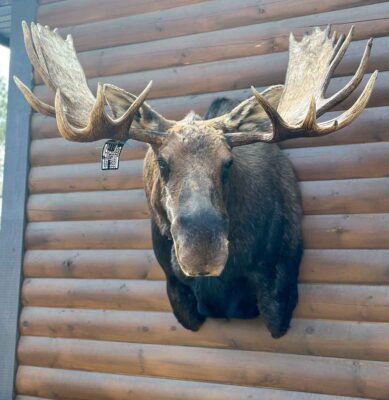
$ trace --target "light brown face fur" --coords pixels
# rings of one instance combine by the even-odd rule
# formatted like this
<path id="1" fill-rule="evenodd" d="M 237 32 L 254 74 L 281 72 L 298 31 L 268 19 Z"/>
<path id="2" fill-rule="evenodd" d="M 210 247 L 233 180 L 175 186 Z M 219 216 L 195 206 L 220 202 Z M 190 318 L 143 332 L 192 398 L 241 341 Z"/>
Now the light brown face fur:
<path id="1" fill-rule="evenodd" d="M 208 275 L 216 276 L 221 273 L 228 258 L 228 217 L 224 201 L 226 190 L 227 176 L 232 163 L 232 154 L 222 132 L 208 126 L 201 121 L 194 120 L 185 120 L 168 130 L 168 137 L 159 148 L 150 149 L 145 160 L 145 176 L 146 192 L 153 215 L 162 233 L 168 235 L 173 239 L 177 260 L 184 274 L 189 276 Z"/>

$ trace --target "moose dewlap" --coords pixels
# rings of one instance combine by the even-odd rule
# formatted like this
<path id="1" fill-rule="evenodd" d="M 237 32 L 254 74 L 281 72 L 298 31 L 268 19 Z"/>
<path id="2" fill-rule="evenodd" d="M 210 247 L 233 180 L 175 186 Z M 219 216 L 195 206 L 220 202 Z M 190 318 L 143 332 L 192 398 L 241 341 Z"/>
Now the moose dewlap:
<path id="1" fill-rule="evenodd" d="M 369 40 L 356 73 L 347 85 L 327 99 L 324 95 L 334 71 L 351 43 L 353 27 L 347 36 L 316 28 L 299 42 L 291 35 L 289 61 L 285 84 L 270 87 L 260 94 L 252 87 L 253 96 L 239 104 L 222 98 L 215 100 L 204 119 L 191 112 L 181 121 L 167 120 L 144 102 L 151 88 L 151 82 L 138 97 L 113 85 L 98 85 L 96 97 L 89 89 L 70 36 L 65 41 L 56 30 L 33 24 L 31 30 L 23 23 L 26 50 L 34 67 L 48 87 L 55 91 L 55 106 L 44 104 L 15 77 L 15 82 L 31 106 L 38 112 L 56 118 L 59 131 L 68 140 L 82 142 L 95 141 L 104 138 L 122 142 L 130 138 L 150 145 L 145 158 L 144 183 L 151 216 L 153 248 L 157 259 L 166 274 L 168 296 L 174 313 L 180 323 L 188 329 L 198 330 L 206 317 L 229 318 L 254 318 L 260 313 L 273 337 L 280 337 L 286 333 L 298 298 L 297 287 L 298 272 L 303 250 L 301 228 L 302 206 L 296 179 L 291 165 L 275 143 L 292 138 L 322 136 L 336 131 L 350 124 L 364 109 L 372 92 L 378 71 L 373 73 L 357 101 L 345 112 L 333 120 L 317 122 L 318 118 L 348 97 L 360 83 L 364 75 L 372 44 Z"/>

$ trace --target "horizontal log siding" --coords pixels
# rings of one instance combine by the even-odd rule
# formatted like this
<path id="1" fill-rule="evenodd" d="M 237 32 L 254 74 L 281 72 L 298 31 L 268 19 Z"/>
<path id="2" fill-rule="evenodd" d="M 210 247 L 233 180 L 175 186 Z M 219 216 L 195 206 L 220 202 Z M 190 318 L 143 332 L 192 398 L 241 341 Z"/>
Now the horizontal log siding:
<path id="1" fill-rule="evenodd" d="M 42 116 L 38 114 L 34 114 L 32 120 L 32 133 L 33 139 L 40 139 L 57 138 L 57 141 L 37 141 L 33 140 L 31 144 L 31 161 L 34 166 L 41 165 L 53 165 L 78 162 L 93 162 L 99 159 L 101 149 L 104 142 L 102 141 L 94 143 L 75 143 L 66 141 L 61 138 L 54 119 Z M 301 147 L 312 147 L 326 145 L 330 145 L 384 141 L 389 141 L 389 132 L 387 128 L 389 124 L 389 107 L 377 107 L 375 108 L 367 108 L 353 124 L 335 133 L 318 138 L 302 138 L 289 140 L 280 144 L 282 148 Z M 130 140 L 123 150 L 122 154 L 123 160 L 135 155 L 135 148 L 146 150 L 147 146 Z M 334 118 L 339 112 L 329 112 L 327 118 Z"/>
<path id="2" fill-rule="evenodd" d="M 144 192 L 141 188 L 134 190 L 122 190 L 96 191 L 91 199 L 90 192 L 42 194 L 31 195 L 27 204 L 28 218 L 30 222 L 57 221 L 82 220 L 131 219 L 141 219 L 149 217 L 149 213 Z M 302 182 L 300 186 L 303 197 L 303 207 L 306 215 L 319 214 L 372 213 L 386 212 L 389 208 L 389 178 L 363 179 L 312 181 Z"/>
<path id="3" fill-rule="evenodd" d="M 266 386 L 292 390 L 353 396 L 361 395 L 386 400 L 389 387 L 387 376 L 389 372 L 389 363 L 374 361 L 358 361 L 334 358 L 260 352 L 255 352 L 217 349 L 126 343 L 70 339 L 45 338 L 24 336 L 20 341 L 18 355 L 21 364 L 45 368 L 50 367 L 65 369 L 77 369 L 85 371 L 189 380 L 203 381 L 259 387 Z M 357 378 L 359 385 L 354 385 Z"/>
<path id="4" fill-rule="evenodd" d="M 205 0 L 153 0 L 149 1 L 139 0 L 112 0 L 108 1 L 84 0 L 72 0 L 56 2 L 55 4 L 43 5 L 47 3 L 53 3 L 49 0 L 43 0 L 37 17 L 39 22 L 55 27 L 83 24 L 90 22 L 109 19 L 126 15 L 134 15 L 153 12 L 154 11 L 161 11 L 167 9 L 199 3 Z M 351 4 L 353 7 L 354 0 Z"/>
<path id="5" fill-rule="evenodd" d="M 300 181 L 310 181 L 364 178 L 383 178 L 389 176 L 389 160 L 388 156 L 389 142 L 382 143 L 356 144 L 311 148 L 286 149 L 286 153 L 293 163 L 297 175 Z M 118 171 L 101 171 L 99 163 L 70 164 L 36 167 L 31 168 L 29 179 L 29 187 L 32 194 L 45 193 L 74 192 L 94 190 L 108 190 L 138 189 L 143 187 L 142 178 L 143 160 L 122 160 Z"/>
<path id="6" fill-rule="evenodd" d="M 287 31 L 281 39 L 273 24 L 258 24 L 174 38 L 165 39 L 149 42 L 81 52 L 80 59 L 88 77 L 113 75 L 160 68 L 216 61 L 220 60 L 282 52 L 288 51 Z M 356 56 L 364 46 L 364 42 L 360 41 L 352 44 L 346 56 L 338 70 L 344 72 L 349 70 Z M 382 55 L 387 44 L 387 37 L 377 38 L 376 46 L 382 50 L 373 49 L 371 57 L 371 64 L 387 62 L 387 58 Z M 362 33 L 362 22 L 356 18 L 355 23 L 358 30 L 357 36 L 361 39 L 365 39 L 371 35 L 371 31 L 367 29 Z M 309 1 L 304 1 L 304 6 L 313 6 L 316 10 L 318 7 L 317 2 Z M 333 16 L 325 14 L 321 17 L 324 22 Z M 40 76 L 35 73 L 36 83 L 42 83 Z M 296 21 L 309 21 L 310 17 L 304 17 Z M 345 33 L 349 26 L 345 26 L 340 28 Z M 277 10 L 285 10 L 276 3 Z M 381 26 L 383 32 L 386 26 Z M 302 32 L 297 30 L 296 35 Z M 288 56 L 285 52 L 283 58 Z M 341 3 L 337 0 L 336 5 Z"/>
<path id="7" fill-rule="evenodd" d="M 85 400 L 92 398 L 96 400 L 106 400 L 108 392 L 110 399 L 119 400 L 128 398 L 129 393 L 139 400 L 157 399 L 162 400 L 180 400 L 184 399 L 191 400 L 249 400 L 254 398 L 272 400 L 360 400 L 360 398 L 338 397 L 326 395 L 260 388 L 196 382 L 186 380 L 184 381 L 134 376 L 130 376 L 101 373 L 34 367 L 21 367 L 17 377 L 17 387 L 24 393 L 36 394 L 41 393 L 47 396 L 54 396 L 58 393 L 62 393 L 67 398 Z M 16 400 L 46 400 L 41 398 L 26 396 L 20 396 Z"/>
<path id="8" fill-rule="evenodd" d="M 183 36 L 205 32 L 215 31 L 247 25 L 261 24 L 267 32 L 277 32 L 277 36 L 283 36 L 284 44 L 288 37 L 290 29 L 300 34 L 313 25 L 326 25 L 330 23 L 337 29 L 348 28 L 346 24 L 362 21 L 364 27 L 377 36 L 385 36 L 386 31 L 381 30 L 389 9 L 387 2 L 348 9 L 306 16 L 289 18 L 287 23 L 279 22 L 275 23 L 271 22 L 260 24 L 263 17 L 255 0 L 245 0 L 238 3 L 221 0 L 212 0 L 205 7 L 203 3 L 191 5 L 184 8 L 178 8 L 139 15 L 125 16 L 111 20 L 72 26 L 67 28 L 60 28 L 60 32 L 65 35 L 71 33 L 75 40 L 76 50 L 82 51 L 100 48 L 108 48 L 121 45 L 154 41 L 162 39 Z M 280 7 L 277 3 L 273 6 L 276 13 L 282 13 L 284 18 L 292 16 L 296 9 L 292 7 Z M 301 2 L 300 13 L 309 12 L 318 4 L 311 0 L 308 7 Z M 363 35 L 362 28 L 355 38 L 359 38 Z M 329 4 L 329 0 L 322 2 Z"/>
<path id="9" fill-rule="evenodd" d="M 151 311 L 170 311 L 171 309 L 166 293 L 165 283 L 157 281 L 106 279 L 102 280 L 38 278 L 25 279 L 22 294 L 24 306 L 44 307 L 81 308 L 120 310 Z M 357 321 L 387 322 L 389 311 L 389 290 L 388 286 L 353 285 L 309 284 L 300 284 L 300 301 L 295 313 L 295 318 L 348 320 Z"/>
<path id="10" fill-rule="evenodd" d="M 103 79 L 99 78 L 94 78 L 88 81 L 92 89 L 96 90 L 98 82 L 110 82 L 127 90 L 140 93 L 150 80 L 155 79 L 156 81 L 149 96 L 150 99 L 157 98 L 157 99 L 183 96 L 187 94 L 194 95 L 211 92 L 225 91 L 239 89 L 245 90 L 250 83 L 256 86 L 264 86 L 267 82 L 271 85 L 282 84 L 282 79 L 276 73 L 276 67 L 271 72 L 268 81 L 262 75 L 258 75 L 258 63 L 251 59 L 221 62 L 176 68 L 107 77 Z M 386 105 L 386 99 L 381 97 L 382 93 L 387 87 L 389 72 L 382 72 L 377 79 L 377 90 L 373 93 L 370 105 Z M 35 93 L 46 102 L 52 102 L 53 95 L 46 86 L 36 86 Z M 340 77 L 332 80 L 329 86 L 329 93 L 335 92 L 344 86 L 350 78 L 346 77 Z M 343 104 L 348 105 L 361 93 L 359 89 Z M 270 65 L 266 68 L 270 68 L 274 61 L 276 64 L 279 60 L 265 60 Z M 362 82 L 361 87 L 366 83 L 370 75 L 368 73 Z M 240 70 L 242 76 L 237 75 Z M 239 91 L 236 95 L 239 97 Z"/>
<path id="11" fill-rule="evenodd" d="M 194 334 L 182 327 L 170 313 L 160 312 L 119 311 L 113 310 L 108 313 L 103 310 L 89 309 L 60 309 L 60 317 L 58 317 L 58 309 L 45 307 L 25 307 L 21 316 L 20 325 L 23 335 L 71 338 L 109 341 L 175 345 L 217 348 L 233 348 L 240 350 L 277 352 L 319 356 L 370 360 L 389 361 L 389 326 L 385 323 L 378 323 L 349 321 L 293 319 L 291 333 L 276 341 L 272 340 L 264 324 L 260 319 L 244 321 L 207 320 L 200 332 Z M 348 346 L 342 345 L 347 340 Z M 172 330 L 175 334 L 171 335 Z"/>
<path id="12" fill-rule="evenodd" d="M 93 248 L 100 249 L 151 249 L 151 237 L 149 220 L 140 219 L 138 220 L 114 220 L 92 221 L 39 222 L 29 223 L 26 230 L 27 249 L 89 249 Z M 303 220 L 303 234 L 306 248 L 311 249 L 384 249 L 389 248 L 389 214 L 343 214 L 339 215 L 317 215 L 305 216 Z"/>
<path id="13" fill-rule="evenodd" d="M 119 279 L 131 279 L 162 280 L 164 276 L 154 257 L 152 250 L 131 250 L 77 249 L 75 250 L 27 250 L 24 261 L 24 273 L 26 277 L 51 278 Z M 389 284 L 389 250 L 322 249 L 310 250 L 306 248 L 301 268 L 300 278 L 301 282 L 322 283 L 340 283 L 373 284 L 384 285 Z"/>
<path id="14" fill-rule="evenodd" d="M 175 400 L 224 400 L 262 398 L 269 400 L 356 400 L 370 398 L 386 400 L 389 396 L 389 131 L 389 2 L 364 0 L 301 0 L 265 1 L 187 0 L 109 1 L 40 0 L 38 22 L 59 27 L 61 33 L 72 33 L 92 89 L 99 81 L 113 83 L 138 94 L 150 79 L 155 80 L 149 103 L 168 118 L 181 119 L 191 108 L 202 115 L 215 97 L 247 98 L 251 84 L 261 88 L 283 82 L 286 70 L 289 31 L 300 37 L 313 26 L 330 24 L 343 34 L 355 23 L 355 37 L 329 88 L 328 95 L 346 84 L 355 71 L 369 36 L 376 37 L 367 71 L 381 70 L 376 88 L 365 112 L 350 126 L 330 136 L 290 140 L 280 145 L 295 167 L 303 197 L 305 251 L 300 274 L 300 299 L 289 333 L 278 341 L 271 338 L 261 318 L 247 321 L 208 320 L 197 334 L 186 330 L 174 318 L 166 294 L 165 279 L 151 248 L 149 215 L 142 184 L 143 157 L 148 146 L 131 141 L 123 149 L 119 171 L 100 171 L 100 153 L 104 141 L 82 144 L 68 142 L 60 137 L 54 120 L 34 113 L 31 124 L 31 133 L 28 217 L 20 325 L 21 339 L 18 353 L 17 400 L 75 399 L 80 400 L 120 400 L 124 398 Z M 36 73 L 34 92 L 49 102 L 53 98 Z M 325 116 L 333 118 L 353 103 L 354 95 Z"/>
<path id="15" fill-rule="evenodd" d="M 212 101 L 216 98 L 222 96 L 226 96 L 236 100 L 243 100 L 251 95 L 250 89 L 227 90 L 230 86 L 234 87 L 229 81 L 224 84 L 224 91 L 201 94 L 196 94 L 185 96 L 170 97 L 166 99 L 155 99 L 150 101 L 150 105 L 167 117 L 173 119 L 182 119 L 188 112 L 191 109 L 200 114 L 205 113 Z M 378 77 L 375 89 L 369 102 L 369 107 L 383 107 L 388 105 L 388 101 L 387 94 L 389 90 L 389 86 L 388 82 L 389 76 L 389 72 L 381 72 Z M 54 122 L 46 118 L 34 116 L 32 122 L 33 138 L 46 137 L 53 137 L 57 136 Z M 335 78 L 330 87 L 329 95 L 336 89 L 340 89 L 349 81 L 350 77 Z M 349 99 L 344 101 L 340 106 L 335 107 L 336 110 L 343 110 L 352 105 L 361 89 L 357 89 L 355 93 Z M 362 80 L 361 87 L 366 84 L 369 74 Z M 144 88 L 144 85 L 139 85 L 139 88 Z M 197 91 L 196 86 L 192 90 Z M 149 81 L 146 78 L 145 83 Z M 180 89 L 171 89 L 177 91 Z M 236 70 L 237 74 L 240 71 Z"/>

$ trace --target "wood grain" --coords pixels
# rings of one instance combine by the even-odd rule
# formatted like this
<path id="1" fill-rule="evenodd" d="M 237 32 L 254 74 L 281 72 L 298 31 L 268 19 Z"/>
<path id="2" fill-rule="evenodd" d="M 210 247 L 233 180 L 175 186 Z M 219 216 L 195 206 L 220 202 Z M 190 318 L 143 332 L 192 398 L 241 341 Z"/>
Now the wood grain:
<path id="1" fill-rule="evenodd" d="M 101 309 L 139 311 L 171 311 L 170 304 L 167 297 L 165 282 L 137 280 L 81 279 L 27 278 L 24 283 L 22 291 L 23 306 Z M 328 319 L 358 321 L 389 322 L 389 286 L 329 284 L 299 284 L 299 303 L 294 314 L 295 318 L 316 319 Z"/>
<path id="2" fill-rule="evenodd" d="M 32 222 L 27 225 L 26 234 L 26 249 L 54 250 L 79 249 L 151 249 L 150 220 L 139 219 L 135 220 L 68 221 L 43 222 Z M 305 216 L 303 220 L 303 237 L 305 248 L 310 249 L 389 249 L 389 214 L 340 214 L 338 215 L 313 215 Z"/>
<path id="3" fill-rule="evenodd" d="M 49 399 L 41 397 L 32 396 L 18 395 L 14 398 L 17 400 L 49 400 Z"/>
<path id="4" fill-rule="evenodd" d="M 158 280 L 164 279 L 164 275 L 155 258 L 152 250 L 92 250 L 27 250 L 24 260 L 24 277 L 53 278 L 120 279 L 135 279 Z M 300 269 L 300 281 L 315 283 L 344 283 L 389 285 L 389 250 L 346 250 L 342 249 L 310 250 L 305 249 L 304 255 Z"/>
<path id="5" fill-rule="evenodd" d="M 30 147 L 30 161 L 32 166 L 42 166 L 66 164 L 74 164 L 92 162 L 100 162 L 102 150 L 105 140 L 95 142 L 83 143 L 67 141 L 61 137 L 50 139 L 32 140 Z M 144 143 L 133 140 L 128 140 L 123 148 L 120 156 L 120 160 L 130 160 L 143 159 L 148 146 Z"/>
<path id="6" fill-rule="evenodd" d="M 339 249 L 343 248 L 366 249 L 389 249 L 389 214 L 359 214 L 349 215 L 345 215 L 313 215 L 304 217 L 303 222 L 303 238 L 305 248 L 312 249 Z"/>
<path id="7" fill-rule="evenodd" d="M 34 194 L 29 197 L 27 205 L 28 222 L 61 221 L 142 219 L 150 217 L 145 195 L 143 189 L 135 190 L 120 190 L 98 191 L 94 192 L 92 197 L 90 192 L 81 192 L 46 194 Z M 305 215 L 312 215 L 358 213 L 382 213 L 389 212 L 389 178 L 371 178 L 367 179 L 359 179 L 328 181 L 309 181 L 301 183 L 303 206 Z"/>
<path id="8" fill-rule="evenodd" d="M 318 394 L 306 393 L 260 388 L 215 384 L 202 382 L 184 381 L 135 376 L 129 376 L 57 369 L 21 366 L 19 369 L 16 383 L 18 392 L 32 394 L 42 393 L 47 396 L 53 396 L 60 392 L 66 399 L 89 400 L 106 400 L 108 395 L 110 400 L 119 400 L 128 399 L 129 394 L 138 400 L 156 399 L 161 400 L 245 400 L 266 398 L 266 400 L 362 400 L 358 398 L 346 398 L 336 399 L 332 396 Z M 40 400 L 22 396 L 18 396 L 17 400 Z"/>
<path id="9" fill-rule="evenodd" d="M 260 352 L 251 352 L 220 349 L 203 349 L 187 347 L 118 343 L 110 342 L 30 337 L 22 337 L 19 344 L 18 357 L 20 364 L 43 367 L 49 367 L 131 375 L 143 375 L 187 380 L 186 379 L 251 386 L 263 386 L 294 390 L 353 396 L 361 395 L 378 399 L 386 399 L 389 387 L 386 377 L 389 372 L 389 364 L 376 361 L 359 361 L 320 357 Z M 354 384 L 357 378 L 358 385 Z"/>
<path id="10" fill-rule="evenodd" d="M 143 168 L 143 161 L 122 161 L 118 170 L 110 171 L 101 171 L 100 162 L 91 164 L 74 164 L 49 167 L 51 166 L 31 168 L 29 178 L 29 188 L 32 193 L 68 192 L 94 190 L 139 189 L 143 188 L 142 174 Z"/>
<path id="11" fill-rule="evenodd" d="M 286 148 L 295 147 L 313 147 L 317 146 L 374 142 L 389 141 L 389 132 L 387 128 L 389 121 L 389 107 L 379 107 L 375 108 L 367 108 L 363 112 L 352 124 L 333 134 L 318 138 L 304 138 L 294 139 L 281 143 L 280 147 Z M 30 156 L 33 166 L 44 165 L 65 164 L 74 157 L 77 162 L 89 162 L 97 160 L 100 154 L 100 142 L 90 143 L 72 143 L 60 138 L 62 140 L 38 142 L 34 139 L 31 145 Z M 60 135 L 57 129 L 56 122 L 54 118 L 45 117 L 37 113 L 33 113 L 32 120 L 31 132 L 33 139 L 59 138 Z M 326 114 L 326 118 L 331 119 L 337 116 L 339 112 L 331 112 Z M 129 157 L 131 152 L 124 148 L 122 157 Z M 130 142 L 131 149 L 135 151 L 136 142 Z M 53 155 L 49 155 L 52 151 Z"/>
<path id="12" fill-rule="evenodd" d="M 26 247 L 29 249 L 100 249 L 151 249 L 151 243 L 150 220 L 138 219 L 140 220 L 84 221 L 54 222 L 44 222 L 28 223 L 26 230 Z"/>
<path id="13" fill-rule="evenodd" d="M 25 307 L 20 318 L 20 327 L 22 336 L 36 336 L 126 342 L 137 343 L 231 349 L 239 350 L 262 351 L 293 354 L 384 361 L 389 361 L 389 324 L 364 322 L 320 320 L 293 319 L 288 333 L 278 341 L 272 339 L 261 318 L 243 321 L 239 320 L 208 319 L 198 332 L 194 333 L 183 328 L 171 313 L 155 312 L 117 311 L 113 310 L 108 313 L 103 310 L 42 308 L 34 307 Z"/>
<path id="14" fill-rule="evenodd" d="M 26 277 L 86 278 L 109 279 L 137 279 L 160 280 L 165 278 L 163 272 L 155 258 L 152 250 L 102 250 L 95 249 L 91 250 L 49 250 L 45 251 L 37 250 L 30 250 L 26 252 L 24 260 L 24 273 Z"/>
<path id="15" fill-rule="evenodd" d="M 286 149 L 285 153 L 291 160 L 299 181 L 339 180 L 359 178 L 383 178 L 389 176 L 389 160 L 388 156 L 389 142 L 377 143 L 359 144 L 306 148 Z M 45 193 L 52 193 L 75 192 L 97 190 L 115 190 L 138 189 L 143 188 L 142 178 L 143 160 L 121 161 L 119 169 L 114 171 L 102 171 L 98 160 L 94 163 L 90 163 L 35 167 L 31 168 L 29 178 L 29 188 L 32 194 Z"/>
<path id="16" fill-rule="evenodd" d="M 88 80 L 88 85 L 94 93 L 99 82 L 114 84 L 132 93 L 139 94 L 152 79 L 154 83 L 148 99 L 158 99 L 185 96 L 250 88 L 251 86 L 260 87 L 283 84 L 285 79 L 285 74 L 276 69 L 286 70 L 287 61 L 286 57 L 279 61 L 280 55 L 264 56 L 245 57 L 239 59 L 227 60 L 197 65 L 191 65 L 174 68 L 137 72 L 130 74 L 93 78 Z M 382 97 L 381 91 L 388 90 L 387 80 L 389 76 L 389 71 L 379 73 L 370 103 L 371 107 L 381 101 L 385 103 L 379 105 L 388 105 Z M 45 86 L 41 85 L 34 88 L 34 94 L 46 103 L 53 104 L 53 93 Z M 331 80 L 328 93 L 340 90 L 351 78 L 347 76 L 342 77 L 336 77 Z M 360 93 L 360 88 L 349 98 L 355 100 Z M 360 86 L 362 88 L 370 75 L 366 74 Z M 188 113 L 194 104 L 186 104 Z M 265 70 L 265 74 L 259 74 L 258 70 Z M 344 103 L 350 104 L 350 101 Z"/>
<path id="17" fill-rule="evenodd" d="M 343 283 L 366 284 L 389 285 L 389 250 L 346 250 L 342 249 L 310 250 L 306 249 L 300 269 L 300 281 L 304 282 L 321 283 Z"/>
<path id="18" fill-rule="evenodd" d="M 278 68 L 274 71 L 280 74 L 280 81 L 284 78 L 286 70 L 288 42 L 288 33 L 281 24 L 271 24 L 272 30 L 268 24 L 257 24 L 235 28 L 165 39 L 143 43 L 118 46 L 79 53 L 79 58 L 88 78 L 126 74 L 134 72 L 205 63 L 244 57 L 264 55 L 279 61 L 280 65 L 272 64 Z M 342 75 L 353 74 L 359 63 L 366 41 L 372 34 L 371 30 L 367 30 L 365 22 L 355 21 L 357 38 L 363 39 L 352 43 L 336 73 Z M 375 68 L 381 71 L 388 70 L 388 58 L 386 54 L 388 47 L 388 37 L 375 38 L 373 48 L 368 67 L 371 71 Z M 311 16 L 304 17 L 307 27 L 294 29 L 295 34 L 300 37 L 310 24 Z M 38 85 L 44 83 L 36 72 L 33 78 Z M 313 6 L 317 10 L 318 3 L 304 1 L 304 5 Z M 346 33 L 349 23 L 339 28 L 342 33 Z M 286 10 L 273 1 L 272 3 L 279 10 Z M 261 72 L 261 74 L 269 74 L 269 69 Z M 380 32 L 377 31 L 375 36 L 380 36 Z M 284 52 L 285 53 L 272 55 L 270 54 Z M 290 20 L 284 22 L 290 25 Z M 267 64 L 262 62 L 264 68 Z M 385 30 L 383 25 L 381 31 Z M 301 4 L 301 0 L 296 0 Z"/>
<path id="19" fill-rule="evenodd" d="M 144 219 L 150 217 L 145 195 L 144 190 L 126 190 L 114 191 L 116 190 L 94 192 L 92 196 L 90 192 L 61 193 L 57 194 L 31 195 L 28 200 L 27 209 L 28 220 L 31 222 L 54 221 L 87 220 Z"/>
<path id="20" fill-rule="evenodd" d="M 170 305 L 167 298 L 165 284 L 164 282 L 135 280 L 112 280 L 106 279 L 102 280 L 68 279 L 31 279 L 29 278 L 24 281 L 22 297 L 24 306 L 30 306 L 83 308 L 135 310 L 170 311 Z"/>
<path id="21" fill-rule="evenodd" d="M 166 98 L 161 98 L 150 101 L 150 104 L 167 118 L 176 119 L 181 119 L 187 114 L 189 110 L 193 110 L 202 116 L 209 107 L 212 101 L 219 97 L 227 97 L 236 100 L 244 100 L 251 96 L 251 91 L 247 88 L 254 83 L 250 80 L 250 84 L 246 86 L 246 89 L 230 90 L 225 86 L 233 87 L 229 81 L 223 87 L 223 91 L 217 92 L 197 94 Z M 387 93 L 389 92 L 389 86 L 388 82 L 389 72 L 381 72 L 378 77 L 372 96 L 369 101 L 368 107 L 383 107 L 389 105 Z M 356 98 L 360 93 L 361 88 L 367 83 L 369 76 L 368 73 L 363 80 L 359 88 L 347 99 L 339 105 L 334 108 L 334 110 L 344 110 L 349 107 L 355 102 Z M 332 80 L 329 86 L 327 95 L 331 95 L 335 91 L 345 86 L 351 78 L 348 77 L 339 77 Z M 253 79 L 260 79 L 257 73 Z M 264 89 L 264 86 L 257 89 L 260 90 Z M 235 74 L 232 79 L 236 78 Z M 209 78 L 212 82 L 212 77 Z"/>
<path id="22" fill-rule="evenodd" d="M 201 115 L 205 113 L 212 101 L 219 97 L 227 97 L 234 100 L 244 100 L 251 96 L 251 91 L 247 88 L 252 82 L 246 85 L 246 89 L 232 90 L 228 90 L 224 87 L 224 91 L 166 98 L 155 99 L 150 101 L 150 105 L 167 118 L 179 120 L 183 118 L 191 109 Z M 389 92 L 389 72 L 384 72 L 379 74 L 371 99 L 369 101 L 369 107 L 383 107 L 389 105 L 387 93 Z M 335 110 L 344 110 L 352 105 L 356 98 L 360 93 L 361 88 L 366 84 L 369 75 L 366 75 L 358 89 L 347 99 L 335 108 Z M 350 79 L 349 77 L 336 78 L 331 82 L 328 95 L 331 95 L 334 90 L 344 87 Z M 51 118 L 51 129 L 55 127 L 55 121 Z M 227 82 L 226 85 L 234 86 Z M 265 88 L 257 88 L 260 91 Z M 197 89 L 193 85 L 195 92 Z M 176 91 L 181 89 L 172 89 Z"/>
<path id="23" fill-rule="evenodd" d="M 313 181 L 301 182 L 300 186 L 302 194 L 304 214 L 308 215 L 317 214 L 325 214 L 380 213 L 384 213 L 389 212 L 389 178 L 370 178 L 368 179 L 358 179 L 327 181 Z"/>
<path id="24" fill-rule="evenodd" d="M 362 143 L 389 141 L 389 131 L 387 127 L 389 123 L 388 107 L 382 106 L 384 107 L 370 108 L 365 109 L 359 117 L 350 125 L 332 134 L 320 137 L 312 138 L 302 138 L 294 139 L 279 143 L 281 148 L 296 148 L 322 146 L 340 145 Z M 340 112 L 331 112 L 325 114 L 325 119 L 331 119 L 337 116 Z"/>
<path id="25" fill-rule="evenodd" d="M 311 181 L 330 180 L 360 178 L 372 178 L 387 177 L 389 173 L 388 153 L 389 143 L 376 143 L 319 147 L 315 148 L 288 149 L 284 151 L 289 157 L 300 181 Z"/>
<path id="26" fill-rule="evenodd" d="M 98 0 L 66 0 L 47 5 L 42 5 L 39 9 L 37 19 L 41 24 L 56 27 L 81 24 L 121 17 L 125 15 L 129 16 L 163 10 L 202 2 L 205 0 L 153 0 L 149 1 L 139 0 L 110 0 L 109 2 Z"/>
<path id="27" fill-rule="evenodd" d="M 244 2 L 228 2 L 221 0 L 216 0 L 208 3 L 206 8 L 202 3 L 152 13 L 115 18 L 114 25 L 111 20 L 107 20 L 59 29 L 63 35 L 72 34 L 77 51 L 111 47 L 133 43 L 138 43 L 207 32 L 247 25 L 260 23 L 267 18 L 267 13 L 262 12 L 263 7 L 258 7 L 258 2 L 254 0 L 244 0 Z M 368 35 L 382 36 L 384 32 L 382 26 L 387 27 L 388 5 L 384 3 L 351 8 L 346 11 L 340 10 L 305 16 L 309 11 L 319 7 L 323 10 L 328 9 L 328 0 L 320 5 L 312 0 L 308 2 L 299 1 L 298 7 L 281 7 L 276 3 L 272 4 L 272 12 L 276 19 L 287 18 L 287 22 L 279 23 L 268 22 L 261 24 L 266 34 L 279 37 L 283 35 L 286 40 L 291 30 L 302 33 L 313 26 L 333 25 L 336 30 L 341 31 L 349 29 L 350 23 L 361 22 L 355 36 L 357 40 L 368 31 Z M 332 6 L 336 3 L 332 0 Z"/>

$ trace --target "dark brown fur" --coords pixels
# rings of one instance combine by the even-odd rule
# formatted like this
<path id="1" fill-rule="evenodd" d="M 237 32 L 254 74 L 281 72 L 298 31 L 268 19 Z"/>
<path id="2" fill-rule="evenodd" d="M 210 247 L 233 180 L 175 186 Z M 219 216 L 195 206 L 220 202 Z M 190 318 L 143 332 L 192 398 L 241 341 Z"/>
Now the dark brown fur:
<path id="1" fill-rule="evenodd" d="M 170 130 L 168 140 L 159 148 L 150 148 L 145 159 L 144 177 L 146 193 L 152 217 L 153 246 L 157 259 L 166 273 L 168 294 L 174 313 L 179 321 L 188 329 L 197 330 L 207 316 L 227 318 L 252 318 L 261 313 L 273 337 L 280 337 L 287 331 L 293 311 L 297 302 L 297 280 L 302 251 L 301 226 L 301 202 L 295 176 L 290 163 L 276 145 L 260 143 L 230 149 L 221 132 L 206 125 L 197 117 L 191 115 Z M 228 239 L 228 258 L 223 269 L 203 271 L 201 263 L 213 257 L 211 267 L 225 254 L 206 236 L 211 228 L 216 239 L 224 234 L 225 228 Z M 186 271 L 177 259 L 177 248 L 174 235 L 186 236 L 184 242 L 189 249 L 191 269 Z M 218 100 L 211 107 L 208 119 L 233 107 L 227 100 Z M 182 214 L 187 215 L 191 222 L 188 227 L 179 227 L 180 234 L 173 232 L 172 223 L 176 225 Z M 161 158 L 168 159 L 170 172 L 169 179 L 165 179 L 159 164 Z M 227 179 L 223 182 L 222 163 L 232 157 L 233 161 Z M 202 210 L 199 218 L 192 220 L 192 209 L 198 207 Z M 187 201 L 190 207 L 182 207 L 182 201 Z M 167 186 L 170 199 L 167 206 Z M 216 276 L 199 276 L 203 273 Z M 188 182 L 195 182 L 192 189 Z M 221 253 L 219 259 L 214 253 Z"/>

